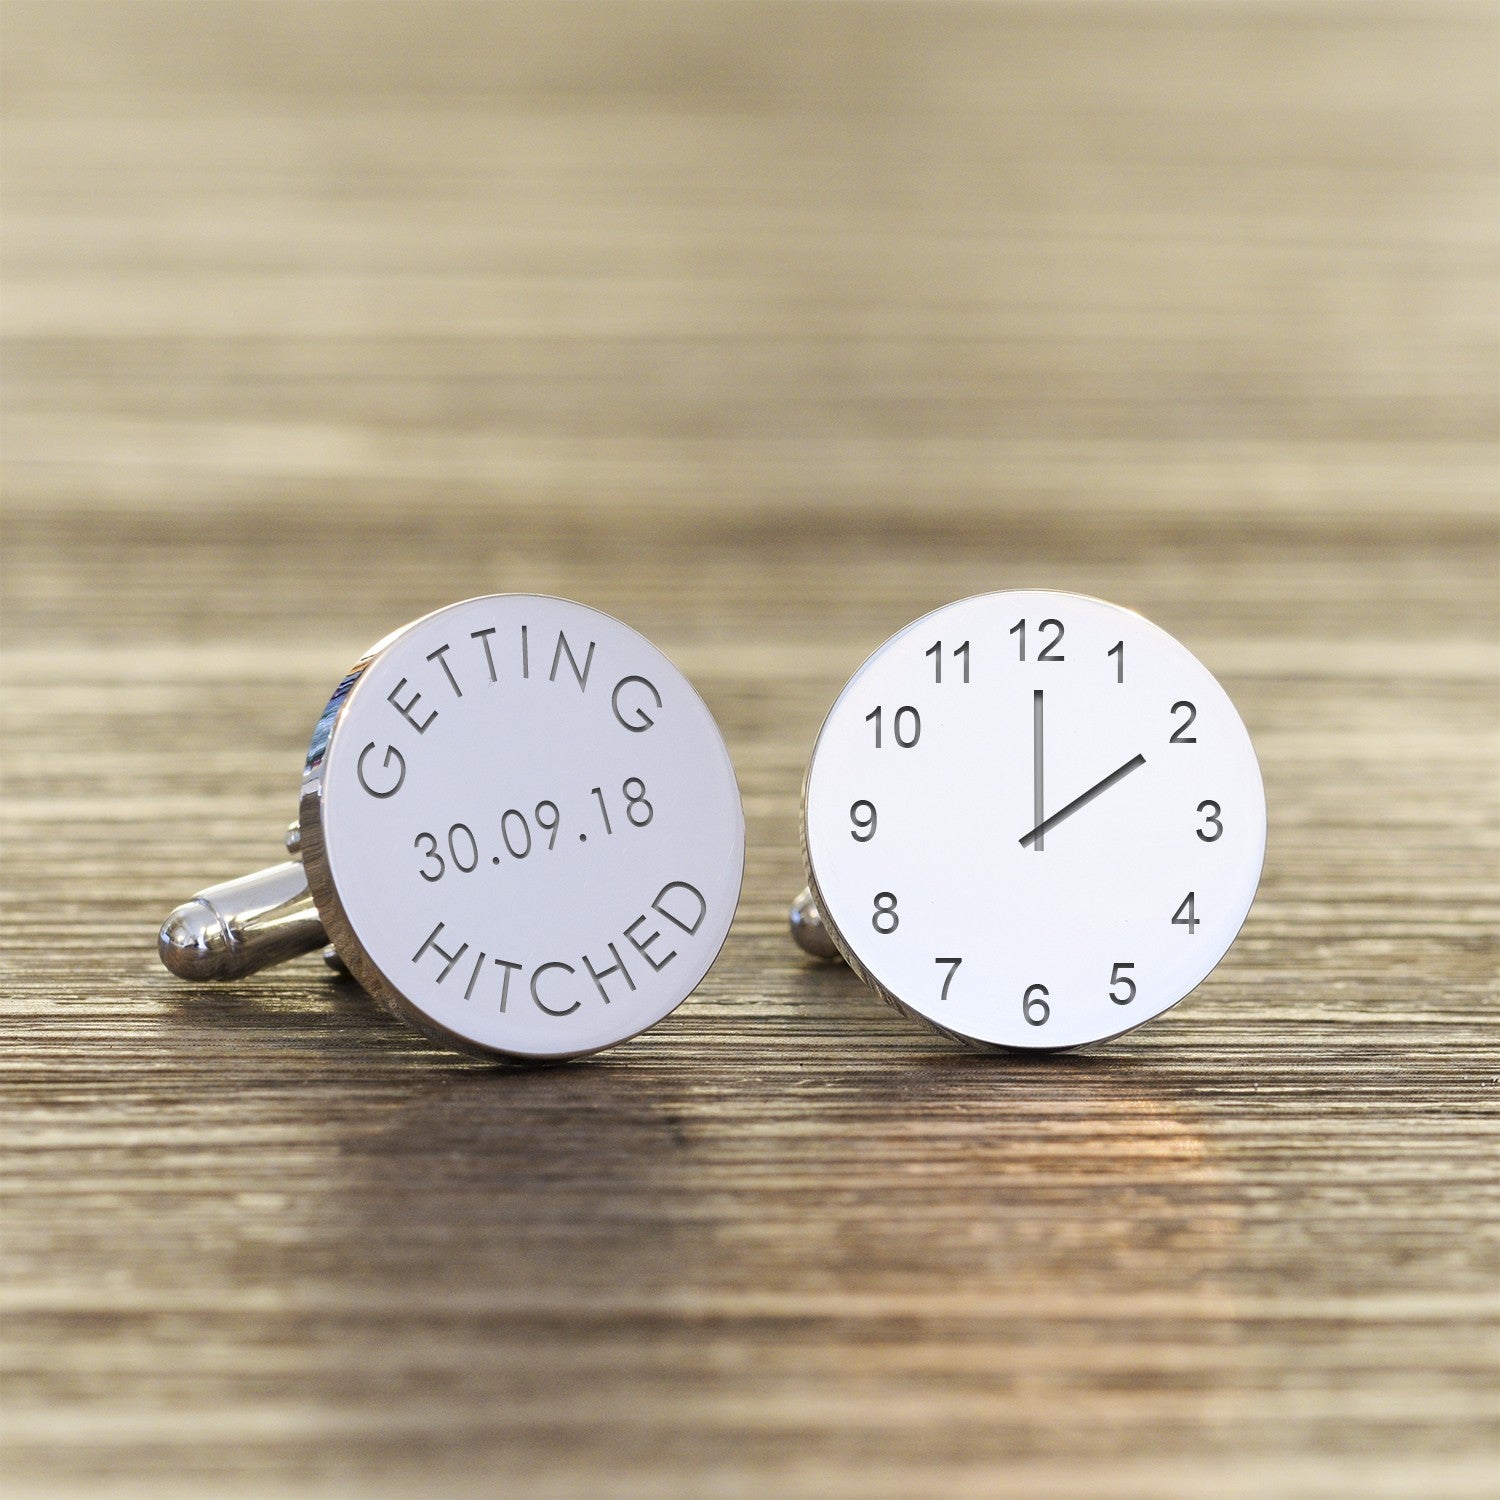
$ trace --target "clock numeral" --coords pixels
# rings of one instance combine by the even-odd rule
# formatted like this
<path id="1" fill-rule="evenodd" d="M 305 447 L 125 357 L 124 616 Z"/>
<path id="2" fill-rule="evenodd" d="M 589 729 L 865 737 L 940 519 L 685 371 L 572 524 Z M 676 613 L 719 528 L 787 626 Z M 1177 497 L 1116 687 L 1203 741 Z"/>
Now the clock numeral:
<path id="1" fill-rule="evenodd" d="M 899 925 L 899 917 L 897 913 L 897 897 L 893 893 L 886 891 L 877 893 L 874 898 L 874 909 L 872 915 L 872 926 L 877 933 L 888 935 L 894 932 Z"/>
<path id="2" fill-rule="evenodd" d="M 895 710 L 892 722 L 893 739 L 898 747 L 908 749 L 916 745 L 921 734 L 921 720 L 917 709 L 909 704 Z M 866 716 L 866 722 L 874 723 L 874 744 L 876 749 L 883 748 L 883 708 L 878 706 Z"/>
<path id="3" fill-rule="evenodd" d="M 944 1001 L 948 999 L 950 987 L 959 967 L 964 960 L 960 957 L 939 957 L 934 960 L 939 965 L 948 965 L 949 969 L 943 980 L 940 996 L 940 1000 Z"/>
<path id="4" fill-rule="evenodd" d="M 1033 984 L 1025 990 L 1022 1003 L 1023 1015 L 1029 1025 L 1040 1026 L 1046 1023 L 1050 1015 L 1050 1008 L 1045 997 L 1050 993 L 1046 986 L 1041 984 Z"/>
<path id="5" fill-rule="evenodd" d="M 1172 925 L 1183 925 L 1187 927 L 1190 935 L 1194 933 L 1197 925 L 1201 924 L 1195 913 L 1195 893 L 1190 890 L 1172 917 Z"/>
<path id="6" fill-rule="evenodd" d="M 1064 634 L 1064 627 L 1061 621 L 1055 618 L 1048 618 L 1040 622 L 1039 631 L 1045 632 L 1050 629 L 1054 631 L 1050 639 L 1044 639 L 1036 661 L 1061 662 L 1067 658 L 1061 653 L 1053 654 L 1055 649 L 1062 641 Z M 1026 658 L 1026 622 L 1023 617 L 1007 633 L 1018 636 L 1019 661 L 1025 662 Z"/>
<path id="7" fill-rule="evenodd" d="M 866 799 L 859 799 L 852 804 L 849 811 L 850 820 L 852 825 L 851 836 L 856 842 L 867 843 L 874 837 L 877 825 L 877 812 L 873 803 Z"/>
<path id="8" fill-rule="evenodd" d="M 1221 806 L 1215 800 L 1209 799 L 1198 804 L 1196 811 L 1205 815 L 1205 827 L 1195 830 L 1197 838 L 1207 843 L 1216 842 L 1224 832 Z M 1212 827 L 1212 832 L 1204 831 L 1208 827 Z"/>
<path id="9" fill-rule="evenodd" d="M 951 656 L 962 661 L 962 682 L 966 684 L 970 681 L 969 670 L 969 661 L 970 643 L 966 641 L 951 650 Z M 934 659 L 935 684 L 942 685 L 942 661 L 943 653 L 941 641 L 936 641 L 923 655 Z"/>
<path id="10" fill-rule="evenodd" d="M 1117 684 L 1124 684 L 1124 643 L 1122 639 L 1107 651 L 1106 656 L 1117 657 Z"/>
<path id="11" fill-rule="evenodd" d="M 1109 997 L 1116 1005 L 1127 1005 L 1137 996 L 1137 985 L 1133 978 L 1122 971 L 1134 969 L 1135 962 L 1117 962 L 1113 966 L 1110 978 L 1111 987 Z M 1116 987 L 1122 984 L 1127 987 L 1127 992 L 1123 994 L 1116 993 Z"/>
<path id="12" fill-rule="evenodd" d="M 1197 743 L 1196 736 L 1185 733 L 1196 720 L 1196 708 L 1191 702 L 1183 700 L 1172 704 L 1171 713 L 1175 716 L 1181 711 L 1186 710 L 1186 717 L 1174 730 L 1169 739 L 1169 743 Z"/>

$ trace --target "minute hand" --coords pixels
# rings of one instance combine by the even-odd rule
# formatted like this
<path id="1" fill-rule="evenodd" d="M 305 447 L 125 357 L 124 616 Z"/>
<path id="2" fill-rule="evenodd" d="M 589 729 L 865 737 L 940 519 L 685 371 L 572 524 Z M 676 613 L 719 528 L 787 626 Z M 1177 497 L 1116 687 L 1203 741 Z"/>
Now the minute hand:
<path id="1" fill-rule="evenodd" d="M 1145 764 L 1144 754 L 1138 754 L 1043 821 L 1018 840 L 1022 846 L 1029 846 L 1136 769 Z"/>

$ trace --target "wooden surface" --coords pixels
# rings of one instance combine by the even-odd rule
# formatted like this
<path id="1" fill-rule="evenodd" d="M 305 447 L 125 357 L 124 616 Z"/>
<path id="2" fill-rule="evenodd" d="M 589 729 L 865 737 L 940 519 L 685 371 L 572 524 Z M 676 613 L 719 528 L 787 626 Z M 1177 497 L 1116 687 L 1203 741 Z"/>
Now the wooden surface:
<path id="1" fill-rule="evenodd" d="M 1492 6 L 540 7 L 5 5 L 5 651 L 6 1495 L 1015 1496 L 1494 1496 L 1497 1470 L 1496 1039 L 1496 9 Z M 384 631 L 452 598 L 511 588 L 571 595 L 619 614 L 676 656 L 721 718 L 742 778 L 751 844 L 742 910 L 719 965 L 675 1018 L 595 1062 L 508 1072 L 442 1053 L 306 962 L 209 994 L 170 979 L 151 949 L 165 909 L 202 884 L 276 859 L 311 721 L 352 655 Z M 863 655 L 917 613 L 969 592 L 1031 583 L 1083 590 L 1139 608 L 1185 640 L 1227 684 L 1259 744 L 1272 816 L 1261 898 L 1226 964 L 1171 1016 L 1106 1048 L 1045 1061 L 971 1055 L 885 1010 L 843 972 L 805 967 L 785 942 L 800 772 L 821 714 Z"/>

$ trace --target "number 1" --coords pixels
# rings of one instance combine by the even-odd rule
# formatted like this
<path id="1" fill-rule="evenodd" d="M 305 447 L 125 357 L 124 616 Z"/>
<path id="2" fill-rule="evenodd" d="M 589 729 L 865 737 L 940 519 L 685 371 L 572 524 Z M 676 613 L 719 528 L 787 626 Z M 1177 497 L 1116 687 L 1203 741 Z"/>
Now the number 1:
<path id="1" fill-rule="evenodd" d="M 596 786 L 592 789 L 592 793 L 598 801 L 606 835 L 612 835 L 612 829 L 603 793 L 601 787 Z"/>

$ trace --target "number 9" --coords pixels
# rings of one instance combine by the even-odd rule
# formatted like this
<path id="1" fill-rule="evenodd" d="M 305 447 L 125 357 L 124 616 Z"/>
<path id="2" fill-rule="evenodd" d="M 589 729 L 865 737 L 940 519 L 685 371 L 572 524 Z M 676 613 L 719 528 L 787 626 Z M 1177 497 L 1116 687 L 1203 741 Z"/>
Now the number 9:
<path id="1" fill-rule="evenodd" d="M 874 837 L 877 825 L 877 813 L 874 804 L 867 800 L 863 799 L 854 802 L 849 811 L 850 820 L 852 825 L 851 836 L 856 842 L 867 843 Z"/>

